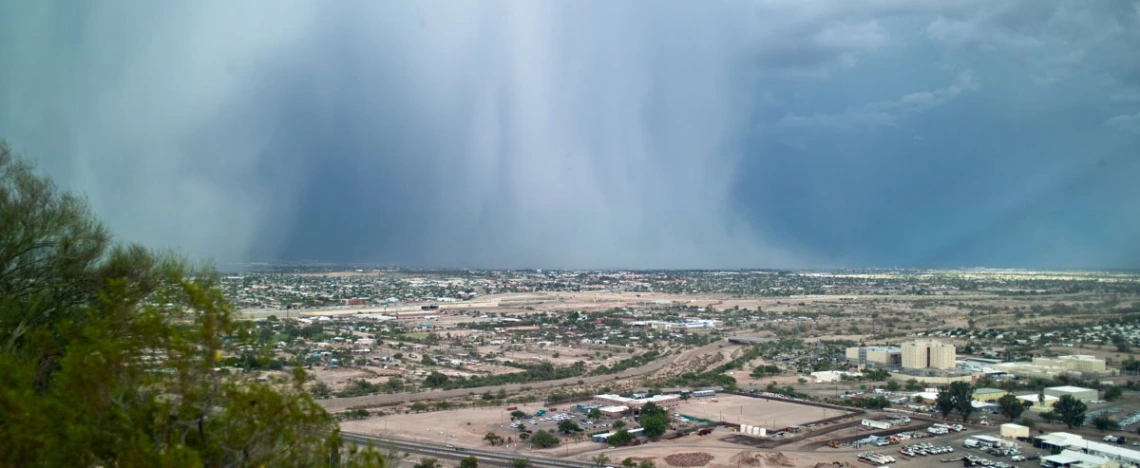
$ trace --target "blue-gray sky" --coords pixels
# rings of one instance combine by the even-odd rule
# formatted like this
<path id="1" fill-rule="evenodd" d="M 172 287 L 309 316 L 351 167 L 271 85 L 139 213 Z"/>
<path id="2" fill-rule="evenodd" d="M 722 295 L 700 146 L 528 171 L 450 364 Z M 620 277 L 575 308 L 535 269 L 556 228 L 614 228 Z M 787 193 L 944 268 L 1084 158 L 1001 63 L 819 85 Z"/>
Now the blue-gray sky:
<path id="1" fill-rule="evenodd" d="M 218 260 L 311 260 L 395 263 L 421 266 L 606 268 L 940 266 L 1140 268 L 1140 2 L 1132 0 L 1013 0 L 437 1 L 17 1 L 0 3 L 0 135 L 67 188 L 81 191 L 121 238 Z"/>

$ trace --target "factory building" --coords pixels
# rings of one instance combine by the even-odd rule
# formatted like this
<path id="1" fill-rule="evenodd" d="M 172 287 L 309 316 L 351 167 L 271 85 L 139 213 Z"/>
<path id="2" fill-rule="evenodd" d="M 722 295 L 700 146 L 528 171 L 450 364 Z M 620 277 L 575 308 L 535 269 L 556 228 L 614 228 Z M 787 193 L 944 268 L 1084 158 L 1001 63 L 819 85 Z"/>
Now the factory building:
<path id="1" fill-rule="evenodd" d="M 849 362 L 856 364 L 859 368 L 872 367 L 899 367 L 902 363 L 902 353 L 901 348 L 888 346 L 864 346 L 862 347 L 850 347 L 846 349 L 846 357 Z"/>
<path id="2" fill-rule="evenodd" d="M 1033 365 L 1045 367 L 1054 367 L 1077 372 L 1088 373 L 1102 373 L 1106 372 L 1106 362 L 1089 355 L 1067 355 L 1052 358 L 1044 357 L 1038 357 L 1033 359 Z"/>
<path id="3" fill-rule="evenodd" d="M 981 388 L 976 388 L 973 393 L 973 399 L 982 402 L 995 402 L 1007 394 L 1009 393 L 1004 390 L 996 388 L 987 388 L 983 387 Z"/>
<path id="4" fill-rule="evenodd" d="M 652 402 L 659 406 L 668 410 L 672 410 L 678 406 L 680 402 L 680 398 L 676 395 L 657 395 L 645 398 L 632 398 L 611 394 L 603 394 L 594 396 L 594 403 L 603 406 L 622 406 L 634 409 L 639 409 L 647 403 Z"/>
<path id="5" fill-rule="evenodd" d="M 956 368 L 956 350 L 954 345 L 929 339 L 922 339 L 906 343 L 901 346 L 901 364 L 904 369 L 933 369 L 952 370 Z"/>
<path id="6" fill-rule="evenodd" d="M 1060 386 L 1058 387 L 1051 387 L 1043 389 L 1046 396 L 1053 396 L 1059 398 L 1065 395 L 1069 395 L 1080 401 L 1087 403 L 1098 399 L 1098 390 L 1072 386 Z"/>

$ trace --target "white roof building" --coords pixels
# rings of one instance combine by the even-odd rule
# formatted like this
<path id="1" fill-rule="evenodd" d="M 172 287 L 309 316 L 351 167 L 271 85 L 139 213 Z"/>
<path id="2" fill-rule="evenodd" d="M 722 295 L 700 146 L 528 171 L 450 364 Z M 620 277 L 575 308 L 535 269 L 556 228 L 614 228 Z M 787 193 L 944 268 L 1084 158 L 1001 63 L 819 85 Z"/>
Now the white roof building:
<path id="1" fill-rule="evenodd" d="M 1076 448 L 1080 449 L 1086 454 L 1105 458 L 1115 463 L 1123 465 L 1140 465 L 1140 451 L 1130 449 L 1123 446 L 1085 439 L 1079 435 L 1062 432 L 1056 432 L 1039 437 L 1043 448 L 1052 448 L 1069 449 Z"/>

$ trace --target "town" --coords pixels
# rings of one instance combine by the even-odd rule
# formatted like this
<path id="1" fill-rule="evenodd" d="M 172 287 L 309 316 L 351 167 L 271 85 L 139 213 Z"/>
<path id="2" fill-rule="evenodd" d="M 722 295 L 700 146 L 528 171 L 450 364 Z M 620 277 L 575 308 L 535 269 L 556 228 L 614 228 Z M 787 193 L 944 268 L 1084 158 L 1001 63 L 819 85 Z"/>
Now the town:
<path id="1" fill-rule="evenodd" d="M 290 363 L 303 363 L 309 374 L 308 391 L 339 420 L 344 434 L 390 448 L 390 456 L 425 463 L 453 463 L 468 457 L 514 466 L 714 466 L 718 465 L 801 466 L 866 463 L 897 466 L 934 466 L 956 460 L 967 466 L 1140 466 L 1140 440 L 1129 436 L 1140 430 L 1140 363 L 1132 353 L 1140 343 L 1140 274 L 992 270 L 892 271 L 673 271 L 635 272 L 491 271 L 408 271 L 396 269 L 280 267 L 274 271 L 248 271 L 224 276 L 222 287 L 247 318 L 261 345 L 227 352 L 225 371 L 269 381 L 285 381 Z"/>

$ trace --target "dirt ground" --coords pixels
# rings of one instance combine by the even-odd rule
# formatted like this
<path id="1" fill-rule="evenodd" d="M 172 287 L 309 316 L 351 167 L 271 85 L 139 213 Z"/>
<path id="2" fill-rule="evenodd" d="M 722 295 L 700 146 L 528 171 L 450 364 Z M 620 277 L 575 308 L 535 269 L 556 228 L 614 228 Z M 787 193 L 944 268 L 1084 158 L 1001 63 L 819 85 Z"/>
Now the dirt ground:
<path id="1" fill-rule="evenodd" d="M 494 408 L 466 408 L 454 410 L 373 417 L 367 419 L 340 422 L 341 431 L 391 436 L 418 441 L 452 444 L 463 446 L 490 449 L 490 444 L 482 439 L 489 432 L 494 432 L 505 438 L 509 436 L 516 436 L 519 432 L 509 427 L 511 421 L 510 412 L 501 407 Z M 532 414 L 543 407 L 540 403 L 517 406 L 519 410 Z"/>
<path id="2" fill-rule="evenodd" d="M 609 450 L 604 452 L 609 459 L 609 465 L 616 465 L 626 458 L 631 458 L 635 461 L 651 460 L 660 468 L 673 467 L 667 460 L 671 455 L 694 454 L 704 453 L 714 457 L 708 463 L 700 466 L 707 468 L 772 467 L 813 467 L 821 463 L 830 466 L 833 461 L 847 462 L 853 465 L 858 462 L 854 453 L 794 453 L 775 451 L 764 451 L 742 450 L 735 448 L 694 446 L 690 447 L 673 447 L 656 445 Z"/>
<path id="3" fill-rule="evenodd" d="M 684 415 L 717 421 L 761 426 L 771 429 L 782 428 L 791 425 L 802 425 L 815 421 L 845 414 L 841 411 L 777 400 L 771 400 L 733 395 L 720 394 L 710 398 L 694 398 L 682 403 L 674 412 Z"/>

